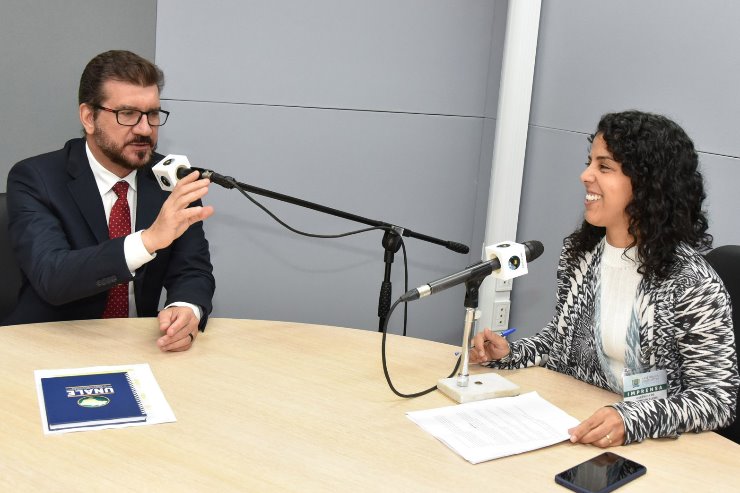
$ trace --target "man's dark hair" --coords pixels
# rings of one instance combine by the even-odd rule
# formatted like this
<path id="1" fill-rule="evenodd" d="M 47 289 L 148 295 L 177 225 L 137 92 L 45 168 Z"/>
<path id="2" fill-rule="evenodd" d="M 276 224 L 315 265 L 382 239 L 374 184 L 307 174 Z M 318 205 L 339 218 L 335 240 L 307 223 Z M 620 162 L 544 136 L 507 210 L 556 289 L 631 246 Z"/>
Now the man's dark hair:
<path id="1" fill-rule="evenodd" d="M 594 134 L 588 138 L 591 143 L 598 134 L 602 136 L 615 161 L 621 163 L 623 173 L 630 178 L 633 197 L 626 207 L 629 222 L 628 231 L 636 241 L 638 257 L 641 263 L 639 272 L 647 277 L 663 278 L 668 274 L 677 244 L 685 243 L 701 251 L 711 247 L 712 236 L 707 233 L 708 221 L 702 206 L 706 197 L 702 176 L 698 168 L 698 156 L 692 141 L 680 126 L 664 116 L 632 110 L 619 113 L 605 114 L 601 119 Z M 605 234 L 605 228 L 593 226 L 584 221 L 579 229 L 569 236 L 573 245 L 572 255 L 592 250 Z"/>
<path id="2" fill-rule="evenodd" d="M 164 86 L 164 74 L 156 65 L 134 53 L 123 50 L 112 50 L 100 54 L 93 58 L 86 66 L 81 76 L 78 95 L 79 104 L 85 103 L 93 107 L 101 105 L 105 98 L 103 91 L 103 85 L 106 81 L 113 80 L 139 85 L 143 87 L 157 85 L 160 94 Z"/>

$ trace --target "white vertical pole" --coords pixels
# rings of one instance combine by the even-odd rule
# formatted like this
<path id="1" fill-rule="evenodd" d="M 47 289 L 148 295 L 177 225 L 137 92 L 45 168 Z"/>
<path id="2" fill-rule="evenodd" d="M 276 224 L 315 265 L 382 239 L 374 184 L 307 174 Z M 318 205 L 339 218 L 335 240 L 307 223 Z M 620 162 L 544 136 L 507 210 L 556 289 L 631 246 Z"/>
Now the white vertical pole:
<path id="1" fill-rule="evenodd" d="M 541 0 L 509 0 L 508 5 L 506 32 L 501 74 L 492 162 L 492 168 L 485 236 L 485 246 L 506 240 L 516 240 L 522 179 L 525 155 L 541 6 Z M 479 327 L 492 327 L 493 310 L 496 301 L 509 301 L 509 291 L 497 292 L 495 279 L 491 278 L 482 283 L 479 306 L 482 312 Z"/>

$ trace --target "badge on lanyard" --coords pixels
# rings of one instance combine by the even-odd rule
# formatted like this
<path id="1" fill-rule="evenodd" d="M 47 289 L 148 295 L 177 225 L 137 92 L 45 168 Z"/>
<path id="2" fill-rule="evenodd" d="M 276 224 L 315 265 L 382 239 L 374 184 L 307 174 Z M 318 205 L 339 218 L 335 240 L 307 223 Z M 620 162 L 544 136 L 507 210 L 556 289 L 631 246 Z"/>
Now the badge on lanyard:
<path id="1" fill-rule="evenodd" d="M 664 369 L 645 371 L 643 369 L 630 371 L 625 369 L 623 376 L 623 398 L 625 402 L 636 401 L 641 401 L 667 397 L 667 374 Z"/>

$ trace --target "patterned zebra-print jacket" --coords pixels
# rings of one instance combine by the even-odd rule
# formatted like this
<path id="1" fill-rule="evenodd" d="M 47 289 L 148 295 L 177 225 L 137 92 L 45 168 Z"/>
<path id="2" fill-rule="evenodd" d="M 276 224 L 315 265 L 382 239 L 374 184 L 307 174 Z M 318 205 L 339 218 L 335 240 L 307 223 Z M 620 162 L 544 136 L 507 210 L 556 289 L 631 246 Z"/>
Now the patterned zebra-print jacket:
<path id="1" fill-rule="evenodd" d="M 614 403 L 613 407 L 620 413 L 625 425 L 625 444 L 642 440 L 648 437 L 677 437 L 681 432 L 711 430 L 729 425 L 735 418 L 739 378 L 729 295 L 717 274 L 708 265 L 702 256 L 690 247 L 681 244 L 675 254 L 676 261 L 668 278 L 658 283 L 642 280 L 638 288 L 635 308 L 640 324 L 641 359 L 654 367 L 666 369 L 668 380 L 668 398 L 648 401 Z M 559 263 L 556 313 L 550 323 L 537 335 L 512 342 L 510 355 L 499 361 L 491 361 L 487 366 L 499 368 L 519 368 L 536 365 L 552 369 L 609 390 L 606 378 L 597 359 L 594 336 L 595 301 L 600 281 L 600 264 L 604 240 L 593 251 L 578 256 L 579 262 L 567 262 L 569 243 L 566 239 Z"/>

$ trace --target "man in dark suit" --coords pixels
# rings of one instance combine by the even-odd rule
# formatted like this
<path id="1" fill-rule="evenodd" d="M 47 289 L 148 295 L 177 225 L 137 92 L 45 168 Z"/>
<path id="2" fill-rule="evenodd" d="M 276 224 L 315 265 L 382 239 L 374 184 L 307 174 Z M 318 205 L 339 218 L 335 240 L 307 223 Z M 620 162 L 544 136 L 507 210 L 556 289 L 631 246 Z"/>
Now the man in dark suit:
<path id="1" fill-rule="evenodd" d="M 2 323 L 7 324 L 133 316 L 157 316 L 162 334 L 156 342 L 163 351 L 189 350 L 210 314 L 215 286 L 208 247 L 201 221 L 213 214 L 213 208 L 201 204 L 200 199 L 207 193 L 209 182 L 194 172 L 180 180 L 171 194 L 160 189 L 150 168 L 163 157 L 155 153 L 159 127 L 165 123 L 169 113 L 159 107 L 164 78 L 158 66 L 128 51 L 108 51 L 90 61 L 82 74 L 79 91 L 79 114 L 85 137 L 68 141 L 62 149 L 21 161 L 9 172 L 7 190 L 10 238 L 24 277 L 16 308 Z M 164 310 L 157 311 L 163 286 L 168 292 Z"/>

